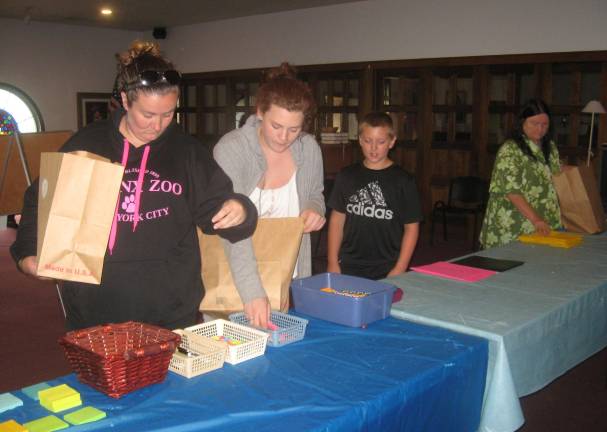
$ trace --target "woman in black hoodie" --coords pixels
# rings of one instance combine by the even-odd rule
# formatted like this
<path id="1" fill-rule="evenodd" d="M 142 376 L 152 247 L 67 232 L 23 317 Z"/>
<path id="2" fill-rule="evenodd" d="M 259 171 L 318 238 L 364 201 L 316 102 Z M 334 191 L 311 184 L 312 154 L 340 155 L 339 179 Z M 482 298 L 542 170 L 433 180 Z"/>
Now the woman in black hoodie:
<path id="1" fill-rule="evenodd" d="M 247 197 L 234 193 L 231 181 L 213 159 L 207 148 L 182 130 L 173 120 L 179 94 L 180 75 L 169 61 L 162 57 L 156 44 L 135 42 L 127 52 L 118 55 L 118 86 L 124 108 L 113 112 L 111 119 L 94 123 L 75 134 L 62 148 L 63 152 L 83 150 L 103 156 L 125 167 L 118 204 L 105 256 L 101 286 L 75 282 L 63 282 L 62 295 L 66 309 L 68 330 L 106 323 L 132 320 L 154 324 L 169 328 L 181 328 L 195 323 L 199 305 L 204 293 L 200 273 L 200 255 L 196 231 L 198 225 L 205 233 L 216 233 L 232 242 L 248 237 L 254 232 L 257 216 L 255 208 Z M 27 274 L 36 276 L 37 207 L 38 185 L 36 181 L 26 192 L 22 220 L 11 252 L 20 270 Z"/>

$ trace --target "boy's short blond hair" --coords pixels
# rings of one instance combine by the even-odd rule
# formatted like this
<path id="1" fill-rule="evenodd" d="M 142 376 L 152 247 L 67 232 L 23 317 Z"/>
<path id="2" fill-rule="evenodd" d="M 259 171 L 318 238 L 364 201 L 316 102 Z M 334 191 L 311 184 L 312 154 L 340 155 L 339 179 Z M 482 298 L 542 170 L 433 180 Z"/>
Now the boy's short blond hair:
<path id="1" fill-rule="evenodd" d="M 364 116 L 362 120 L 359 124 L 358 132 L 360 136 L 364 127 L 366 126 L 371 127 L 383 127 L 387 129 L 391 139 L 396 136 L 392 119 L 387 113 L 383 112 L 370 112 Z"/>

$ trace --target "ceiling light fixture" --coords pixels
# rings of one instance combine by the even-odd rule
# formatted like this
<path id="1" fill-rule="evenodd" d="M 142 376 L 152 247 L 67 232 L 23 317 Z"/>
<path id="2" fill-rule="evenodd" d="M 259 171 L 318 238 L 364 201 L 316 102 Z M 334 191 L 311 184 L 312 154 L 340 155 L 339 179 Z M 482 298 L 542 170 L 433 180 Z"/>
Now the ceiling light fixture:
<path id="1" fill-rule="evenodd" d="M 104 8 L 100 10 L 101 14 L 107 16 L 112 15 L 113 12 L 112 9 L 108 8 Z"/>

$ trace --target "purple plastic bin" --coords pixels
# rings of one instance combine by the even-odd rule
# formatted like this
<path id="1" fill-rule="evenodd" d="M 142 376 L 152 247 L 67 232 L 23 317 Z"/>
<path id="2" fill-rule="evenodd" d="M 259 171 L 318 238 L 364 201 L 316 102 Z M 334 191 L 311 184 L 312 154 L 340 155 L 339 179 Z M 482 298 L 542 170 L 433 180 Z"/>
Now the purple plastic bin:
<path id="1" fill-rule="evenodd" d="M 295 310 L 301 313 L 332 322 L 353 327 L 361 327 L 377 320 L 383 319 L 389 316 L 393 295 L 396 288 L 392 285 L 363 278 L 333 273 L 324 273 L 292 281 L 291 286 Z M 353 297 L 320 291 L 327 287 L 340 291 L 357 291 L 369 293 L 366 297 Z"/>

